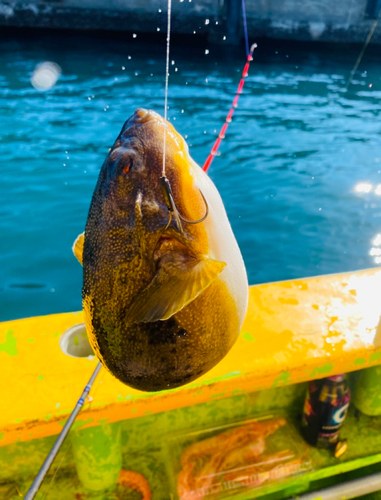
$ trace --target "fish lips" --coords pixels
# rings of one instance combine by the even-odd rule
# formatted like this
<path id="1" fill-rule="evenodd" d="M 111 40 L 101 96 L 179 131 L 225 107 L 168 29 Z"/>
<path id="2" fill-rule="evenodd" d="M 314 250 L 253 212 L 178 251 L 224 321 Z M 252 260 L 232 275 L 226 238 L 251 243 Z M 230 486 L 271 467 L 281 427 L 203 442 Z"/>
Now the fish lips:
<path id="1" fill-rule="evenodd" d="M 192 237 L 186 236 L 182 233 L 179 233 L 175 228 L 169 227 L 170 228 L 165 228 L 158 238 L 154 250 L 154 260 L 157 261 L 165 254 L 169 252 L 185 252 L 189 253 L 189 244 Z"/>

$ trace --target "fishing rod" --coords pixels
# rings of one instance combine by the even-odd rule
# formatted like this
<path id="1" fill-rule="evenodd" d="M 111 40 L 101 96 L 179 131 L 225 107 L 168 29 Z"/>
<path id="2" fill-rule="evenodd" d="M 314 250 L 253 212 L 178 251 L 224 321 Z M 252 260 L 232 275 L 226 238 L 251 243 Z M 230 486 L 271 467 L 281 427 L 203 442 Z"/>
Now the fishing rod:
<path id="1" fill-rule="evenodd" d="M 376 28 L 379 22 L 381 14 L 381 8 L 376 18 L 374 21 L 371 27 L 366 40 L 365 41 L 361 51 L 351 72 L 345 88 L 348 90 L 349 87 L 352 81 L 354 76 L 368 46 Z"/>
<path id="2" fill-rule="evenodd" d="M 48 472 L 60 449 L 77 416 L 79 412 L 82 408 L 85 400 L 88 395 L 95 380 L 102 366 L 103 365 L 99 362 L 90 378 L 66 423 L 52 448 L 40 469 L 36 477 L 23 500 L 33 500 L 38 492 Z"/>

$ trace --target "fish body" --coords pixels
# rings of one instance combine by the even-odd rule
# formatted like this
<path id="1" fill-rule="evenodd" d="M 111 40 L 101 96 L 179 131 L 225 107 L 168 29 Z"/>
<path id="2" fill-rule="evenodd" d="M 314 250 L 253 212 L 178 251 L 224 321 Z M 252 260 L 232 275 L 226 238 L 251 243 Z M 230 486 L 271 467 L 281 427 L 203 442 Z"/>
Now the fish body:
<path id="1" fill-rule="evenodd" d="M 73 250 L 83 265 L 83 304 L 86 326 L 90 341 L 98 357 L 112 374 L 127 385 L 143 391 L 156 391 L 181 386 L 204 374 L 223 358 L 237 339 L 247 309 L 248 289 L 246 271 L 240 251 L 231 229 L 221 198 L 212 181 L 190 157 L 186 143 L 170 124 L 156 113 L 139 108 L 124 125 L 101 169 L 92 199 L 85 231 L 76 241 Z M 175 206 L 172 212 L 162 182 L 164 135 L 166 133 L 165 158 L 165 176 L 169 183 Z M 202 219 L 207 214 L 205 220 L 194 224 L 190 222 Z"/>

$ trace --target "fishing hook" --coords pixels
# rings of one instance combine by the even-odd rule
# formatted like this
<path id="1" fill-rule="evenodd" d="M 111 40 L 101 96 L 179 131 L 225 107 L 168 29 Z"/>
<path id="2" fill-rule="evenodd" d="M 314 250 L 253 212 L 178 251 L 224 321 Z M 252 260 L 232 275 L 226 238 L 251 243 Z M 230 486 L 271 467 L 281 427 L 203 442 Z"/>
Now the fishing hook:
<path id="1" fill-rule="evenodd" d="M 168 227 L 172 220 L 172 214 L 176 219 L 176 220 L 181 232 L 183 233 L 181 222 L 182 221 L 189 224 L 197 224 L 202 222 L 208 217 L 209 213 L 209 207 L 207 202 L 201 190 L 200 189 L 200 193 L 204 201 L 206 209 L 206 212 L 204 216 L 198 220 L 192 221 L 182 216 L 178 210 L 174 200 L 173 195 L 169 181 L 165 176 L 160 177 L 160 182 L 165 201 L 169 210 L 170 218 L 169 222 L 167 226 Z"/>

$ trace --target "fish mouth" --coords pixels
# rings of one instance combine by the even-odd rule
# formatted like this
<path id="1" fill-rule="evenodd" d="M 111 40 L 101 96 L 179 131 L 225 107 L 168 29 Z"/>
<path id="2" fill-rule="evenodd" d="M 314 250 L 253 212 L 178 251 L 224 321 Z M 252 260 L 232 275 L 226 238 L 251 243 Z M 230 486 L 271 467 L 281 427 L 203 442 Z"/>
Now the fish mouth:
<path id="1" fill-rule="evenodd" d="M 169 252 L 181 252 L 188 251 L 188 247 L 186 238 L 182 235 L 176 232 L 170 228 L 165 230 L 159 237 L 156 244 L 154 252 L 154 256 L 155 260 L 161 259 L 160 257 Z"/>

